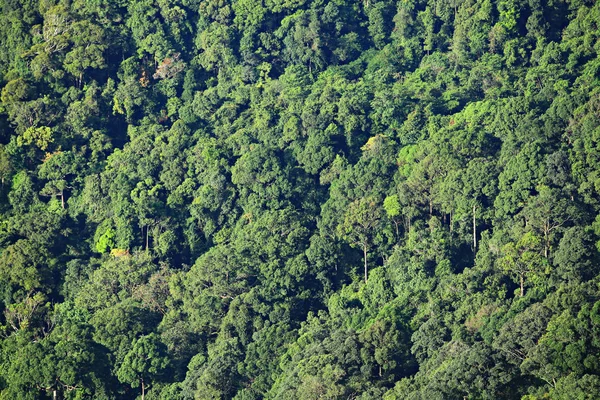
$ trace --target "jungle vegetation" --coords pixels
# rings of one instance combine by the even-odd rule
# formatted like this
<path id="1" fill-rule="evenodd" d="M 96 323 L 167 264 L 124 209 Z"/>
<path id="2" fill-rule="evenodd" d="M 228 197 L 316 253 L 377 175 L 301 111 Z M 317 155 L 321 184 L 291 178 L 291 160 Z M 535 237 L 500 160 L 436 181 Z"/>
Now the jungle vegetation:
<path id="1" fill-rule="evenodd" d="M 0 0 L 0 399 L 400 399 L 596 399 L 600 390 L 600 1 L 578 0 Z"/>

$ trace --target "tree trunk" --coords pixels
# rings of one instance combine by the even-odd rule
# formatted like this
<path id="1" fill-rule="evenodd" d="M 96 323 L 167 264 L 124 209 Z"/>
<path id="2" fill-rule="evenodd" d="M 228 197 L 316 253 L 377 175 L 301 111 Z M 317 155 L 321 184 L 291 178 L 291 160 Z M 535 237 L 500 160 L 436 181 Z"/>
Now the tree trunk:
<path id="1" fill-rule="evenodd" d="M 146 225 L 146 251 L 148 251 L 149 245 L 149 225 Z"/>
<path id="2" fill-rule="evenodd" d="M 522 274 L 520 274 L 520 297 L 523 297 L 524 295 L 524 275 Z"/>
<path id="3" fill-rule="evenodd" d="M 473 209 L 473 247 L 474 251 L 475 251 L 477 247 L 476 228 L 476 217 L 475 213 L 476 211 L 476 207 L 474 204 Z"/>
<path id="4" fill-rule="evenodd" d="M 61 201 L 62 209 L 66 208 L 65 207 L 64 196 L 64 192 L 62 189 L 60 194 L 61 198 Z"/>
<path id="5" fill-rule="evenodd" d="M 368 274 L 367 265 L 367 245 L 363 246 L 364 264 L 364 275 L 365 283 L 367 283 L 367 272 Z"/>
<path id="6" fill-rule="evenodd" d="M 55 388 L 53 391 L 53 400 L 57 400 L 57 391 Z"/>
<path id="7" fill-rule="evenodd" d="M 544 226 L 544 254 L 545 258 L 548 258 L 549 244 L 549 225 L 547 222 Z"/>
<path id="8" fill-rule="evenodd" d="M 141 382 L 142 396 L 142 400 L 144 400 L 145 394 L 145 387 L 144 383 L 143 378 L 141 378 Z"/>

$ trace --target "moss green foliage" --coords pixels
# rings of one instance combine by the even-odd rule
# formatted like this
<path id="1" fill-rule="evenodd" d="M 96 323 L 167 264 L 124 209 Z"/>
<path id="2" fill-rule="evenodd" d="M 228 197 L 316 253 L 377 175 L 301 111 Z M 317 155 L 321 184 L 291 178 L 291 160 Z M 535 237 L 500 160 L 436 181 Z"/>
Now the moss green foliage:
<path id="1" fill-rule="evenodd" d="M 459 399 L 594 399 L 600 389 L 600 3 L 592 0 L 69 0 L 0 0 L 0 399 Z"/>

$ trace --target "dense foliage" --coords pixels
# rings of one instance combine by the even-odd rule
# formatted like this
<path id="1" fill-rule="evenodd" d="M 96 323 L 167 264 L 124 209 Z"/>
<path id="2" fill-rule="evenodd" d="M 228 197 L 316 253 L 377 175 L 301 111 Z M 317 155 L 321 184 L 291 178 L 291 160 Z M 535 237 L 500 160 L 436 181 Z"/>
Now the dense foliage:
<path id="1" fill-rule="evenodd" d="M 591 399 L 600 394 L 600 2 L 587 0 L 124 0 L 1 0 L 0 7 L 0 399 L 131 399 L 139 396 L 148 399 Z"/>

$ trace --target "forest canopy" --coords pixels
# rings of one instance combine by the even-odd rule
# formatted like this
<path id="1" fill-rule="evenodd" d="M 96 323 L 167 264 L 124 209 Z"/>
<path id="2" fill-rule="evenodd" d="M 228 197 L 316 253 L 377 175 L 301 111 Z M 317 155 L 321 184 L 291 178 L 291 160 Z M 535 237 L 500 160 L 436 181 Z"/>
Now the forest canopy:
<path id="1" fill-rule="evenodd" d="M 600 389 L 600 2 L 589 0 L 1 0 L 0 17 L 0 399 L 415 399 L 596 399 Z"/>

